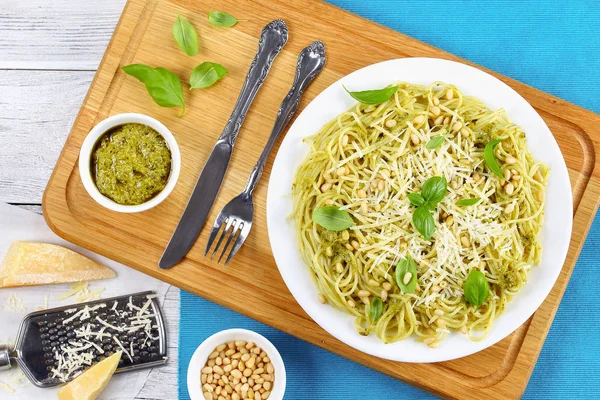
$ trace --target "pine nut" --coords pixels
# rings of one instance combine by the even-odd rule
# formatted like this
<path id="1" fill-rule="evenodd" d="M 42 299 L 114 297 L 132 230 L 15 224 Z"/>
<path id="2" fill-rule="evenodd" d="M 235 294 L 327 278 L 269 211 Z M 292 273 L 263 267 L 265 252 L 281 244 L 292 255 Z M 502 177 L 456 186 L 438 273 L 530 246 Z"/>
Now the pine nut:
<path id="1" fill-rule="evenodd" d="M 380 286 L 380 283 L 373 279 L 370 279 L 369 281 L 369 285 L 374 286 Z"/>
<path id="2" fill-rule="evenodd" d="M 505 159 L 505 163 L 510 164 L 508 165 L 512 165 L 516 163 L 518 161 L 515 158 L 509 155 Z"/>
<path id="3" fill-rule="evenodd" d="M 444 122 L 443 121 L 444 125 L 448 125 L 449 124 L 451 119 L 449 118 L 451 117 L 445 117 Z"/>
<path id="4" fill-rule="evenodd" d="M 267 365 L 266 370 L 268 374 L 272 374 L 274 372 L 274 368 L 272 364 L 271 363 L 267 363 Z M 267 377 L 262 376 L 266 380 L 272 380 L 270 379 L 265 378 Z"/>
<path id="5" fill-rule="evenodd" d="M 482 273 L 485 269 L 487 265 L 486 261 L 482 260 L 479 263 L 478 269 L 479 268 Z"/>
<path id="6" fill-rule="evenodd" d="M 356 305 L 354 301 L 352 300 L 348 300 L 347 303 L 348 306 L 352 308 L 354 308 Z"/>
<path id="7" fill-rule="evenodd" d="M 203 395 L 205 399 L 206 400 L 212 400 L 212 396 L 211 392 L 205 391 L 204 393 L 203 391 Z M 239 400 L 239 396 L 238 399 Z"/>
<path id="8" fill-rule="evenodd" d="M 448 100 L 452 100 L 453 98 L 453 94 L 454 94 L 452 89 L 450 88 L 446 90 L 446 99 Z"/>
<path id="9" fill-rule="evenodd" d="M 207 378 L 207 374 L 202 373 L 201 376 L 201 382 L 202 384 L 206 383 Z"/>
<path id="10" fill-rule="evenodd" d="M 448 227 L 451 227 L 454 223 L 454 217 L 451 215 L 446 218 L 445 222 Z"/>
<path id="11" fill-rule="evenodd" d="M 464 247 L 469 247 L 470 245 L 470 241 L 468 237 L 466 236 L 462 236 L 461 239 L 461 243 L 463 246 Z"/>
<path id="12" fill-rule="evenodd" d="M 385 187 L 385 182 L 383 180 L 379 180 L 377 187 L 379 191 L 383 191 Z"/>
<path id="13" fill-rule="evenodd" d="M 336 175 L 338 176 L 342 176 L 346 174 L 346 169 L 345 167 L 341 167 L 336 170 Z"/>
<path id="14" fill-rule="evenodd" d="M 397 121 L 393 119 L 392 119 L 385 121 L 385 126 L 389 128 L 393 128 L 397 123 Z"/>
<path id="15" fill-rule="evenodd" d="M 209 356 L 208 359 L 214 359 L 218 356 L 218 352 L 214 351 L 216 352 L 212 352 Z"/>
<path id="16" fill-rule="evenodd" d="M 215 361 L 217 366 L 223 365 L 222 364 L 222 359 L 220 356 L 216 358 Z"/>
<path id="17" fill-rule="evenodd" d="M 538 169 L 534 175 L 534 179 L 539 182 L 543 182 L 543 177 L 540 171 Z"/>
<path id="18" fill-rule="evenodd" d="M 387 169 L 383 169 L 379 172 L 383 179 L 389 179 L 390 175 L 390 171 Z"/>
<path id="19" fill-rule="evenodd" d="M 441 114 L 440 116 L 438 116 L 434 122 L 434 125 L 442 125 L 444 118 Z"/>
<path id="20" fill-rule="evenodd" d="M 342 273 L 344 270 L 344 268 L 342 264 L 340 263 L 336 263 L 335 268 L 336 272 L 338 273 Z"/>
<path id="21" fill-rule="evenodd" d="M 353 251 L 354 249 L 351 244 L 346 243 L 348 244 L 345 245 L 346 249 L 348 249 L 349 251 Z"/>
<path id="22" fill-rule="evenodd" d="M 504 187 L 504 189 L 507 195 L 512 195 L 514 191 L 514 185 L 511 183 L 507 183 Z"/>
<path id="23" fill-rule="evenodd" d="M 408 272 L 404 275 L 403 280 L 404 285 L 408 285 L 408 284 L 411 280 L 412 276 L 413 276 L 411 272 Z"/>
<path id="24" fill-rule="evenodd" d="M 220 354 L 220 352 L 225 350 L 227 346 L 226 344 L 223 344 L 219 346 L 216 348 L 216 352 L 217 350 Z"/>
<path id="25" fill-rule="evenodd" d="M 464 137 L 466 138 L 469 137 L 470 133 L 468 129 L 464 128 L 463 127 L 460 131 L 460 134 Z"/>
<path id="26" fill-rule="evenodd" d="M 509 179 L 510 181 L 511 175 L 510 171 L 509 169 L 505 169 L 503 173 L 504 179 L 508 181 Z"/>
<path id="27" fill-rule="evenodd" d="M 318 297 L 318 299 L 321 304 L 325 304 L 327 301 L 326 297 L 323 294 L 319 294 Z"/>
<path id="28" fill-rule="evenodd" d="M 368 297 L 372 294 L 367 290 L 359 290 L 358 292 L 358 296 L 361 297 Z"/>
<path id="29" fill-rule="evenodd" d="M 453 132 L 459 132 L 462 128 L 462 123 L 458 121 L 453 124 L 453 129 L 452 127 Z"/>
<path id="30" fill-rule="evenodd" d="M 330 182 L 328 182 L 321 185 L 321 191 L 324 192 L 328 191 L 332 187 L 332 183 Z"/>
<path id="31" fill-rule="evenodd" d="M 429 108 L 432 114 L 437 117 L 438 116 L 439 116 L 441 112 L 440 108 L 434 105 L 435 106 L 430 106 Z"/>
<path id="32" fill-rule="evenodd" d="M 423 124 L 425 122 L 426 118 L 424 115 L 419 115 L 415 117 L 412 122 L 414 126 L 419 126 Z"/>
<path id="33" fill-rule="evenodd" d="M 357 196 L 360 198 L 366 198 L 367 196 L 366 192 L 364 192 L 366 191 L 361 189 L 357 191 Z"/>
<path id="34" fill-rule="evenodd" d="M 214 390 L 212 386 L 210 384 L 206 383 L 207 384 L 204 384 L 203 388 L 204 388 L 206 392 L 212 393 Z"/>
<path id="35" fill-rule="evenodd" d="M 358 250 L 360 246 L 359 242 L 355 240 L 353 240 L 351 241 L 351 245 L 352 245 L 354 249 Z"/>
<path id="36" fill-rule="evenodd" d="M 474 173 L 472 176 L 473 180 L 476 182 L 477 182 L 481 179 L 481 175 L 478 174 L 480 173 Z"/>
<path id="37" fill-rule="evenodd" d="M 444 311 L 440 309 L 436 309 L 434 312 L 435 315 L 439 316 L 443 316 L 445 313 Z"/>
<path id="38" fill-rule="evenodd" d="M 385 302 L 386 301 L 388 296 L 388 292 L 384 289 L 382 289 L 381 296 L 380 295 L 381 299 L 381 300 Z"/>
<path id="39" fill-rule="evenodd" d="M 439 346 L 439 342 L 434 342 L 430 344 L 427 346 L 430 348 L 438 348 Z"/>
<path id="40" fill-rule="evenodd" d="M 370 304 L 370 302 L 369 297 L 360 297 L 361 301 L 367 306 L 371 305 Z"/>
<path id="41" fill-rule="evenodd" d="M 436 321 L 436 325 L 440 328 L 445 329 L 447 325 L 446 326 L 446 321 L 443 319 L 437 319 Z"/>
<path id="42" fill-rule="evenodd" d="M 360 210 L 362 214 L 367 214 L 368 212 L 368 207 L 366 202 L 363 202 L 361 205 Z"/>
<path id="43" fill-rule="evenodd" d="M 545 192 L 542 190 L 541 190 L 537 193 L 537 197 L 538 201 L 543 202 L 545 198 Z"/>
<path id="44" fill-rule="evenodd" d="M 457 189 L 458 187 L 458 182 L 454 180 L 453 179 L 450 183 L 451 188 L 453 189 Z"/>
<path id="45" fill-rule="evenodd" d="M 427 345 L 429 345 L 435 341 L 435 338 L 433 337 L 429 337 L 424 340 L 424 343 Z"/>
<path id="46" fill-rule="evenodd" d="M 244 376 L 247 377 L 251 376 L 252 374 L 252 370 L 250 368 L 246 368 L 243 373 Z"/>
<path id="47" fill-rule="evenodd" d="M 419 138 L 416 134 L 412 133 L 411 134 L 411 140 L 414 145 L 418 145 L 420 143 L 420 139 Z"/>
<path id="48" fill-rule="evenodd" d="M 218 374 L 221 375 L 224 373 L 223 369 L 217 365 L 213 367 L 213 371 Z"/>
<path id="49" fill-rule="evenodd" d="M 348 145 L 349 138 L 348 135 L 344 134 L 342 137 L 342 146 L 344 147 Z"/>
<path id="50" fill-rule="evenodd" d="M 213 372 L 213 371 L 212 367 L 205 367 L 200 371 L 204 374 L 209 374 Z"/>
<path id="51" fill-rule="evenodd" d="M 263 386 L 263 388 L 267 391 L 269 391 L 271 387 L 271 382 L 264 382 L 262 386 Z"/>
<path id="52" fill-rule="evenodd" d="M 391 283 L 387 282 L 384 282 L 382 285 L 383 289 L 387 291 L 389 291 L 393 288 L 392 287 Z"/>
<path id="53" fill-rule="evenodd" d="M 466 325 L 463 325 L 460 330 L 462 332 L 460 333 L 466 334 L 468 333 L 468 329 Z"/>
<path id="54" fill-rule="evenodd" d="M 513 181 L 519 181 L 521 178 L 521 176 L 519 175 L 513 175 L 512 178 Z"/>

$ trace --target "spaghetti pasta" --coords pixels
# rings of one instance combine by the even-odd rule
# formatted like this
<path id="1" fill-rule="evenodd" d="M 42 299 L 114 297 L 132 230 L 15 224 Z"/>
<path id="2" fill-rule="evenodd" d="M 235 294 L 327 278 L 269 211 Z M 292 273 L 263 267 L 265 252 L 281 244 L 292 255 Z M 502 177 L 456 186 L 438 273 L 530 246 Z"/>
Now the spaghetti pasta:
<path id="1" fill-rule="evenodd" d="M 374 332 L 383 342 L 393 342 L 415 335 L 431 347 L 436 347 L 452 329 L 460 330 L 474 340 L 480 339 L 505 308 L 508 301 L 526 284 L 530 268 L 541 261 L 541 242 L 539 237 L 543 218 L 544 193 L 549 171 L 547 166 L 534 160 L 527 147 L 525 133 L 509 120 L 504 110 L 491 111 L 481 100 L 463 95 L 456 87 L 438 81 L 428 87 L 400 82 L 396 93 L 387 101 L 376 106 L 359 103 L 327 124 L 315 135 L 307 139 L 311 150 L 296 172 L 292 191 L 299 249 L 314 278 L 320 293 L 329 304 L 354 316 L 357 331 L 364 336 Z M 407 197 L 409 193 L 419 192 L 425 181 L 433 176 L 443 176 L 448 183 L 447 194 L 432 211 L 436 229 L 428 241 L 412 224 L 413 207 Z M 349 213 L 355 224 L 345 231 L 329 231 L 311 220 L 313 210 L 325 206 L 334 206 Z M 491 293 L 479 308 L 465 300 L 463 284 L 472 269 L 479 269 L 487 279 Z M 404 293 L 394 276 L 397 264 L 409 256 L 416 262 L 417 285 L 414 293 Z M 503 176 L 496 176 L 485 164 L 484 151 L 485 145 L 496 138 L 502 140 L 493 150 Z M 376 296 L 383 301 L 383 309 L 374 322 L 370 320 L 370 304 Z M 476 204 L 456 205 L 462 199 L 479 199 Z"/>

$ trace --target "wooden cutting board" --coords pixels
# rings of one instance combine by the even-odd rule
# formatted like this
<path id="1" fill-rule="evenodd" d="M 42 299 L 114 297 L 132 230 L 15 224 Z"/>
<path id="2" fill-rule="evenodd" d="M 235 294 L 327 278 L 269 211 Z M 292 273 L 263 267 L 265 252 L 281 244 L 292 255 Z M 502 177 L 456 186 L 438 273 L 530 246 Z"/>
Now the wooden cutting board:
<path id="1" fill-rule="evenodd" d="M 202 257 L 211 223 L 225 203 L 240 191 L 271 130 L 279 104 L 291 84 L 298 52 L 316 38 L 323 40 L 327 47 L 328 60 L 325 69 L 305 93 L 301 108 L 337 79 L 361 67 L 389 59 L 405 57 L 436 57 L 466 62 L 435 48 L 324 3 L 305 0 L 248 2 L 205 0 L 129 0 L 47 187 L 43 202 L 45 219 L 55 232 L 68 240 L 263 322 L 331 351 L 441 396 L 452 398 L 519 398 L 525 389 L 597 208 L 600 191 L 600 174 L 594 150 L 600 146 L 600 116 L 508 78 L 494 74 L 526 98 L 544 119 L 558 141 L 568 167 L 574 195 L 574 227 L 567 260 L 552 292 L 532 318 L 511 335 L 491 348 L 465 358 L 436 364 L 409 364 L 386 361 L 356 351 L 330 336 L 306 315 L 290 294 L 279 274 L 269 247 L 265 217 L 265 202 L 272 157 L 255 194 L 255 221 L 252 233 L 239 253 L 226 268 Z M 140 112 L 156 117 L 172 131 L 178 140 L 182 156 L 182 169 L 178 184 L 168 199 L 156 208 L 139 214 L 128 215 L 111 212 L 95 203 L 83 189 L 77 166 L 78 152 L 85 136 L 93 126 L 106 117 L 122 112 Z M 291 39 L 276 60 L 244 123 L 222 188 L 200 237 L 182 264 L 168 270 L 159 270 L 157 263 L 177 223 L 199 174 L 235 103 L 249 65 L 255 53 L 261 28 L 275 18 L 284 18 L 288 24 Z M 136 62 L 165 67 L 179 75 L 184 83 L 194 65 L 207 60 L 222 63 L 231 73 L 212 88 L 185 93 L 187 112 L 183 118 L 177 118 L 179 110 L 159 107 L 152 102 L 141 83 L 119 70 L 121 66 Z M 170 30 L 179 13 L 191 21 L 199 32 L 200 53 L 194 57 L 186 57 L 177 46 Z M 214 28 L 207 23 L 206 13 L 211 10 L 224 10 L 248 21 L 231 28 Z"/>

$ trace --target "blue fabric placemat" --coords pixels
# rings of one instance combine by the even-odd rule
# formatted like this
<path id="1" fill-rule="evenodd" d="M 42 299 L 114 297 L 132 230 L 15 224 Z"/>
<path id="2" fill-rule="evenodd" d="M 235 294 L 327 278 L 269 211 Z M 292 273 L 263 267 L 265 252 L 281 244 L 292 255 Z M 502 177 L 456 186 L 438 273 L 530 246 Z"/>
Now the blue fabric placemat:
<path id="1" fill-rule="evenodd" d="M 600 1 L 565 1 L 542 2 L 534 1 L 506 2 L 477 0 L 469 1 L 332 0 L 333 4 L 560 97 L 596 112 L 600 112 L 600 31 L 597 22 L 600 16 Z M 282 354 L 288 374 L 287 399 L 429 399 L 436 397 L 331 353 L 191 294 L 182 291 L 179 342 L 179 398 L 188 399 L 186 384 L 187 365 L 195 349 L 205 338 L 222 329 L 241 327 L 257 331 L 271 340 Z M 600 246 L 600 216 L 597 215 L 524 396 L 524 399 L 597 398 L 600 387 L 600 303 L 596 295 L 600 282 L 597 263 Z"/>

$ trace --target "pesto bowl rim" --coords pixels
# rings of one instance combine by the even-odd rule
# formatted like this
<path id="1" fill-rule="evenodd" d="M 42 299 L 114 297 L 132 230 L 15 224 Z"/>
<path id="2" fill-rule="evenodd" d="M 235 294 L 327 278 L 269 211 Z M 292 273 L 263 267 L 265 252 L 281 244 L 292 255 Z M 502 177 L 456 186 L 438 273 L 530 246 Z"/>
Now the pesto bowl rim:
<path id="1" fill-rule="evenodd" d="M 78 162 L 80 178 L 87 192 L 97 203 L 110 210 L 123 213 L 134 213 L 148 210 L 160 204 L 163 200 L 167 198 L 174 188 L 179 177 L 181 166 L 181 157 L 178 144 L 174 136 L 168 128 L 162 123 L 156 119 L 147 115 L 139 113 L 122 113 L 113 115 L 101 121 L 92 128 L 83 141 L 80 151 Z M 137 123 L 145 125 L 157 131 L 165 140 L 171 154 L 171 169 L 168 180 L 166 185 L 158 194 L 147 201 L 138 205 L 125 205 L 119 204 L 100 193 L 92 177 L 91 162 L 91 158 L 93 150 L 98 140 L 109 131 L 114 128 L 129 123 Z"/>

